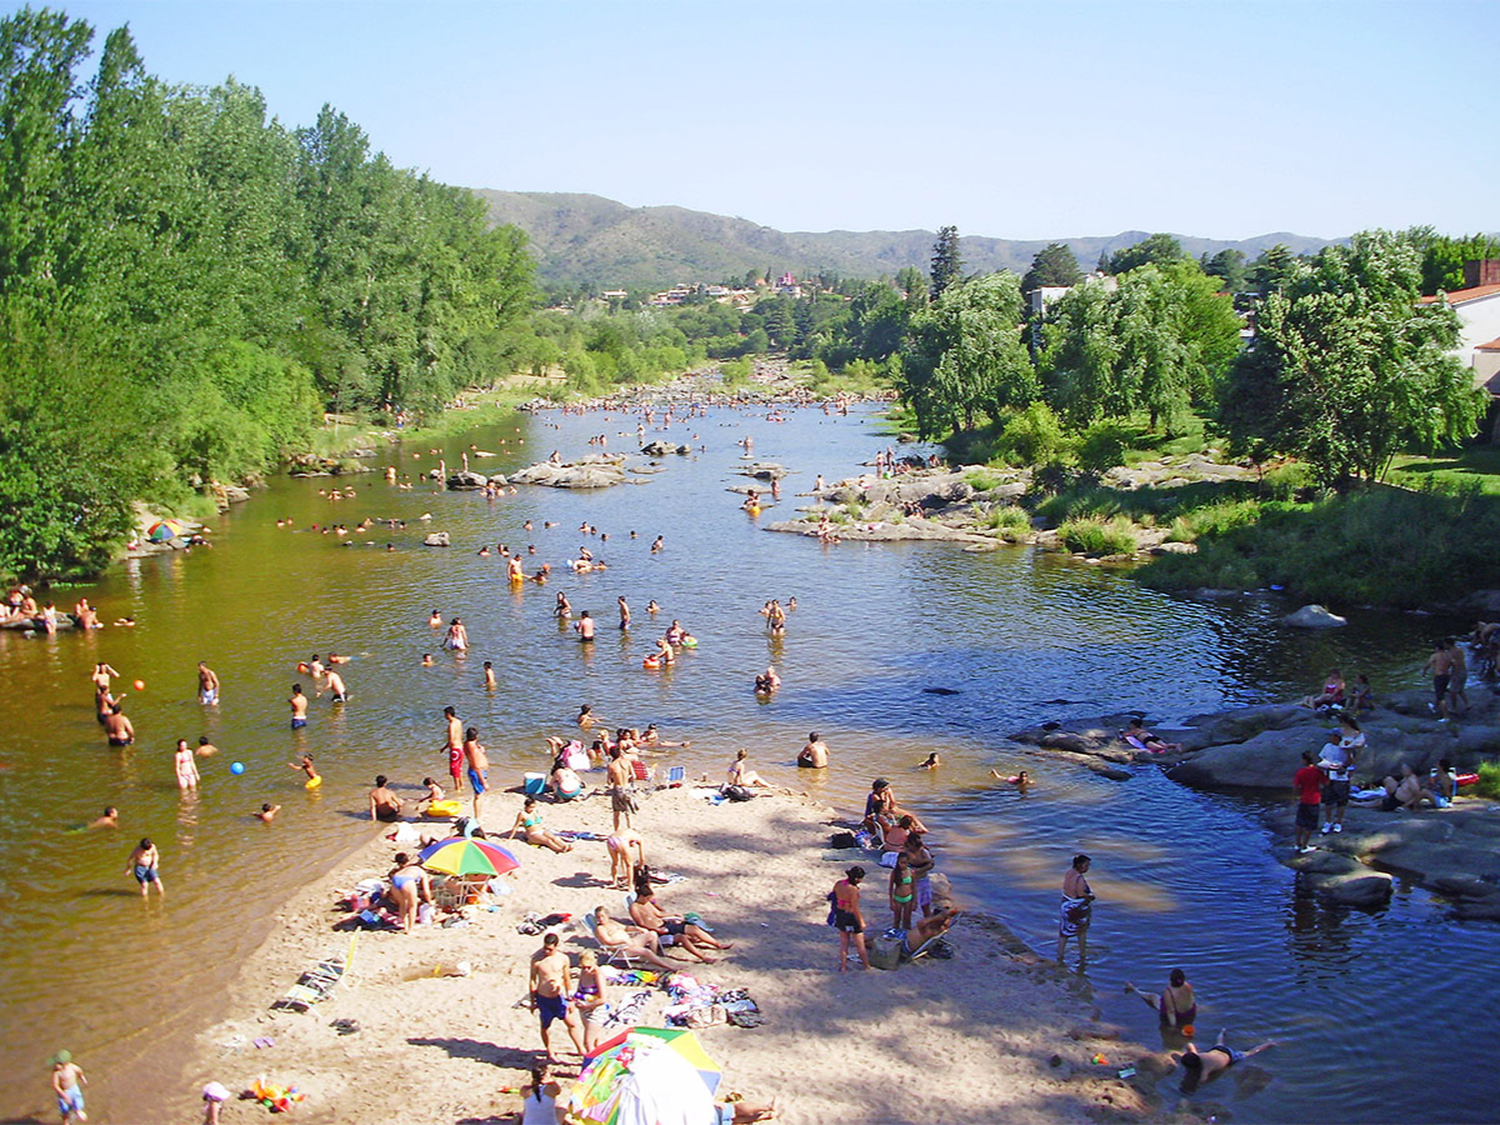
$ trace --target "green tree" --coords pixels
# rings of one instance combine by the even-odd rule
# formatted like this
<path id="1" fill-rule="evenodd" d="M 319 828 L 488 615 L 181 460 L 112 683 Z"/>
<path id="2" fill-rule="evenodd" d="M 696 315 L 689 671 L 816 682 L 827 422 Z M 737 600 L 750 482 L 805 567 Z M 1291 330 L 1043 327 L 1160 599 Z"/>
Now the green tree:
<path id="1" fill-rule="evenodd" d="M 1484 233 L 1460 238 L 1435 236 L 1427 240 L 1423 248 L 1421 290 L 1424 295 L 1432 295 L 1440 290 L 1451 292 L 1465 287 L 1464 263 L 1468 261 L 1500 258 L 1500 241 Z"/>
<path id="2" fill-rule="evenodd" d="M 1285 244 L 1279 243 L 1262 252 L 1248 269 L 1248 281 L 1253 290 L 1262 295 L 1282 291 L 1297 272 L 1297 264 L 1300 260 Z"/>
<path id="3" fill-rule="evenodd" d="M 1137 243 L 1113 253 L 1109 257 L 1106 272 L 1113 275 L 1120 275 L 1146 264 L 1166 264 L 1180 260 L 1185 256 L 1180 243 L 1174 236 L 1163 233 L 1156 233 Z"/>
<path id="4" fill-rule="evenodd" d="M 917 267 L 905 266 L 896 273 L 895 286 L 903 293 L 909 308 L 925 307 L 928 297 L 928 286 L 926 278 Z"/>
<path id="5" fill-rule="evenodd" d="M 1236 248 L 1227 248 L 1218 252 L 1210 258 L 1206 252 L 1200 257 L 1200 268 L 1207 275 L 1221 279 L 1223 289 L 1230 293 L 1238 293 L 1245 288 L 1248 272 L 1246 255 Z"/>
<path id="6" fill-rule="evenodd" d="M 1470 375 L 1450 352 L 1459 339 L 1457 315 L 1447 305 L 1417 303 L 1422 280 L 1420 251 L 1409 239 L 1380 230 L 1355 234 L 1349 247 L 1331 246 L 1290 270 L 1283 290 L 1268 297 L 1260 308 L 1255 342 L 1239 361 L 1225 390 L 1222 418 L 1239 448 L 1290 453 L 1308 461 L 1323 483 L 1341 489 L 1382 479 L 1396 453 L 1411 446 L 1431 448 L 1471 437 L 1482 417 L 1486 397 L 1473 387 Z"/>
<path id="7" fill-rule="evenodd" d="M 939 435 L 957 427 L 973 429 L 982 415 L 995 419 L 1007 408 L 1024 406 L 1038 395 L 1037 377 L 1020 339 L 1022 300 L 1015 275 L 996 272 L 947 288 L 930 308 L 912 318 L 909 341 L 902 352 L 898 388 L 915 413 L 923 437 Z"/>
<path id="8" fill-rule="evenodd" d="M 1066 243 L 1050 243 L 1034 256 L 1031 266 L 1021 281 L 1021 293 L 1028 294 L 1039 287 L 1069 287 L 1077 285 L 1084 277 L 1072 249 Z"/>
<path id="9" fill-rule="evenodd" d="M 962 280 L 963 263 L 960 252 L 959 235 L 956 226 L 940 227 L 933 251 L 930 269 L 930 294 L 933 301 L 939 300 L 946 288 Z"/>

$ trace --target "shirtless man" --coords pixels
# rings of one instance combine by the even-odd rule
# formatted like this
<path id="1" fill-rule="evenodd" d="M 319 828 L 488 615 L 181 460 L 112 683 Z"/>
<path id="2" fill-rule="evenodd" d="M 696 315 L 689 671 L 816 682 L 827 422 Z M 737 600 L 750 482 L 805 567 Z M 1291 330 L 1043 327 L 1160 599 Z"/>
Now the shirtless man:
<path id="1" fill-rule="evenodd" d="M 91 679 L 97 693 L 108 693 L 111 686 L 111 678 L 121 674 L 106 663 L 96 663 Z"/>
<path id="2" fill-rule="evenodd" d="M 210 742 L 207 736 L 200 736 L 196 754 L 200 757 L 208 757 L 218 752 L 218 748 Z"/>
<path id="3" fill-rule="evenodd" d="M 655 933 L 633 926 L 628 927 L 610 917 L 605 907 L 600 906 L 595 909 L 595 925 L 599 943 L 612 952 L 623 950 L 633 959 L 645 961 L 662 969 L 672 971 L 680 967 L 662 957 L 660 942 Z"/>
<path id="4" fill-rule="evenodd" d="M 123 701 L 117 701 L 111 705 L 110 709 L 103 722 L 108 745 L 112 747 L 126 747 L 134 742 L 134 730 L 130 720 L 122 713 Z"/>
<path id="5" fill-rule="evenodd" d="M 497 679 L 494 670 L 492 661 L 485 661 L 483 665 L 483 679 L 484 687 L 488 690 L 492 690 L 498 687 Z"/>
<path id="6" fill-rule="evenodd" d="M 198 661 L 199 702 L 203 705 L 217 705 L 219 701 L 220 681 L 216 673 L 203 661 Z"/>
<path id="7" fill-rule="evenodd" d="M 102 828 L 113 828 L 118 827 L 118 809 L 114 806 L 108 806 L 103 810 L 103 814 L 88 825 L 89 829 Z"/>
<path id="8" fill-rule="evenodd" d="M 573 626 L 578 633 L 582 642 L 592 642 L 595 638 L 595 624 L 590 615 L 589 611 L 585 610 L 580 613 L 580 619 Z"/>
<path id="9" fill-rule="evenodd" d="M 464 761 L 463 739 L 464 729 L 461 721 L 457 718 L 455 707 L 447 706 L 443 711 L 446 721 L 446 751 L 448 758 L 450 775 L 453 779 L 454 792 L 460 792 L 464 789 L 462 777 Z"/>
<path id="10" fill-rule="evenodd" d="M 721 950 L 732 949 L 732 943 L 720 943 L 698 925 L 687 921 L 682 917 L 664 915 L 655 899 L 654 892 L 647 888 L 639 893 L 629 909 L 632 920 L 643 929 L 656 934 L 662 947 L 676 946 L 703 963 L 710 964 L 715 962 L 700 951 L 700 946 Z"/>
<path id="11" fill-rule="evenodd" d="M 388 788 L 386 775 L 380 774 L 375 779 L 375 787 L 369 792 L 369 815 L 371 821 L 378 820 L 392 822 L 398 819 L 402 810 L 402 800 Z"/>
<path id="12" fill-rule="evenodd" d="M 289 705 L 291 710 L 291 726 L 294 730 L 304 728 L 307 724 L 307 717 L 308 700 L 303 692 L 301 683 L 293 684 Z"/>
<path id="13" fill-rule="evenodd" d="M 623 595 L 618 597 L 619 617 L 619 627 L 621 631 L 627 631 L 629 627 L 631 619 L 631 610 L 626 599 Z"/>
<path id="14" fill-rule="evenodd" d="M 582 1056 L 584 1051 L 577 1013 L 569 1009 L 569 999 L 574 992 L 570 958 L 559 949 L 559 936 L 549 931 L 544 937 L 542 947 L 531 959 L 529 987 L 532 1006 L 539 1016 L 541 1038 L 549 1062 L 559 1062 L 553 1052 L 550 1039 L 550 1027 L 555 1020 L 562 1020 L 571 1038 L 577 1053 Z"/>
<path id="15" fill-rule="evenodd" d="M 1438 711 L 1444 707 L 1451 678 L 1452 662 L 1448 647 L 1442 639 L 1434 642 L 1434 651 L 1424 666 L 1424 670 L 1430 672 L 1432 676 L 1434 699 L 1428 706 L 1429 711 Z M 1444 717 L 1448 714 L 1443 710 Z"/>
<path id="16" fill-rule="evenodd" d="M 159 853 L 153 842 L 148 838 L 143 838 L 132 852 L 128 861 L 126 871 L 135 877 L 140 885 L 143 898 L 147 896 L 152 885 L 156 886 L 159 895 L 164 897 L 164 884 L 159 875 Z"/>
<path id="17" fill-rule="evenodd" d="M 339 673 L 329 669 L 326 673 L 326 684 L 331 696 L 332 702 L 344 703 L 349 699 L 346 687 Z"/>
<path id="18" fill-rule="evenodd" d="M 818 732 L 809 733 L 809 740 L 798 756 L 797 763 L 799 767 L 821 769 L 828 767 L 829 752 L 827 746 L 820 738 Z"/>
<path id="19" fill-rule="evenodd" d="M 262 822 L 269 824 L 279 812 L 282 806 L 268 803 L 263 803 L 260 810 L 252 815 Z"/>
<path id="20" fill-rule="evenodd" d="M 607 768 L 607 790 L 610 796 L 614 831 L 619 832 L 623 820 L 625 829 L 631 828 L 631 815 L 638 811 L 638 805 L 630 790 L 634 775 L 632 760 L 617 745 L 609 751 L 609 760 Z"/>
<path id="21" fill-rule="evenodd" d="M 1214 1046 L 1200 1054 L 1190 1041 L 1184 1053 L 1174 1057 L 1174 1061 L 1180 1061 L 1188 1073 L 1182 1087 L 1187 1092 L 1191 1092 L 1201 1082 L 1236 1063 L 1254 1056 L 1278 1044 L 1273 1039 L 1243 1052 L 1236 1051 L 1226 1046 L 1227 1029 L 1221 1029 Z"/>
<path id="22" fill-rule="evenodd" d="M 1447 692 L 1441 704 L 1444 717 L 1448 718 L 1468 710 L 1469 702 L 1466 692 L 1468 674 L 1466 657 L 1462 647 L 1454 639 L 1447 639 L 1445 643 L 1450 665 L 1450 678 Z M 1456 710 L 1454 705 L 1462 700 L 1462 711 Z"/>
<path id="23" fill-rule="evenodd" d="M 463 751 L 467 766 L 467 774 L 473 793 L 473 815 L 476 821 L 480 818 L 480 809 L 482 796 L 487 790 L 487 774 L 489 766 L 485 747 L 479 742 L 477 728 L 471 726 L 466 733 L 463 747 Z"/>

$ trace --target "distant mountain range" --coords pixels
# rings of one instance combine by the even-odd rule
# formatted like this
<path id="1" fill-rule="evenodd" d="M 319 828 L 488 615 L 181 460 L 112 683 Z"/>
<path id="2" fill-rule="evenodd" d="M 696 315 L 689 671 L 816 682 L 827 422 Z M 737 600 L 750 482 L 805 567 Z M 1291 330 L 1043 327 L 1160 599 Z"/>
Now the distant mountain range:
<path id="1" fill-rule="evenodd" d="M 936 234 L 928 230 L 852 232 L 783 232 L 742 219 L 669 206 L 635 208 L 592 194 L 511 192 L 481 189 L 475 192 L 487 202 L 492 222 L 515 224 L 529 235 L 543 280 L 608 288 L 710 282 L 743 277 L 748 270 L 789 271 L 800 277 L 828 270 L 845 277 L 874 278 L 912 265 L 926 272 Z M 1024 274 L 1036 253 L 1051 241 L 1067 242 L 1085 270 L 1094 268 L 1102 253 L 1139 243 L 1150 232 L 1128 231 L 1109 236 L 1013 241 L 960 232 L 962 257 L 969 273 L 1007 269 Z M 1177 235 L 1184 249 L 1193 256 L 1236 247 L 1252 259 L 1271 246 L 1284 242 L 1295 253 L 1315 252 L 1329 241 L 1278 231 L 1237 242 Z"/>

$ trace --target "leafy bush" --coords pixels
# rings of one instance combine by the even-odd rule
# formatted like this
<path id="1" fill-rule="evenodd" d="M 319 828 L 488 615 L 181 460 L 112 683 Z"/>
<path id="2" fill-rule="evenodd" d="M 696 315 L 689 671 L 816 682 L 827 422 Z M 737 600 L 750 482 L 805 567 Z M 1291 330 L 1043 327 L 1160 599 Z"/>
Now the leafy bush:
<path id="1" fill-rule="evenodd" d="M 1478 765 L 1477 771 L 1479 778 L 1473 790 L 1478 796 L 1490 799 L 1500 798 L 1500 763 L 1492 762 L 1483 762 Z"/>
<path id="2" fill-rule="evenodd" d="M 1176 518 L 1173 522 L 1168 539 L 1177 542 L 1193 542 L 1203 535 L 1222 535 L 1234 529 L 1251 525 L 1257 522 L 1261 515 L 1262 507 L 1259 502 L 1253 500 L 1225 501 L 1199 508 Z"/>
<path id="3" fill-rule="evenodd" d="M 1122 516 L 1106 521 L 1090 518 L 1069 520 L 1058 529 L 1060 537 L 1069 550 L 1079 553 L 1103 556 L 1133 553 L 1136 549 L 1136 541 L 1130 521 Z"/>
<path id="4" fill-rule="evenodd" d="M 1061 420 L 1046 402 L 1036 401 L 1012 416 L 1005 422 L 997 444 L 997 453 L 1012 463 L 1026 465 L 1040 465 L 1048 462 L 1069 460 L 1073 451 L 1072 442 L 1064 432 Z"/>
<path id="5" fill-rule="evenodd" d="M 981 470 L 974 470 L 965 474 L 964 481 L 977 491 L 982 492 L 988 491 L 997 487 L 1003 482 L 997 477 Z"/>
<path id="6" fill-rule="evenodd" d="M 1006 505 L 993 508 L 977 521 L 977 526 L 1010 534 L 1020 534 L 1031 531 L 1032 523 L 1030 514 L 1023 509 L 1015 506 Z"/>
<path id="7" fill-rule="evenodd" d="M 1125 428 L 1117 423 L 1105 421 L 1094 424 L 1084 434 L 1077 444 L 1077 456 L 1080 467 L 1087 473 L 1098 475 L 1123 464 L 1131 436 Z"/>
<path id="8" fill-rule="evenodd" d="M 748 359 L 740 358 L 725 362 L 720 365 L 721 378 L 725 386 L 732 387 L 742 386 L 748 383 L 752 370 L 752 364 Z"/>

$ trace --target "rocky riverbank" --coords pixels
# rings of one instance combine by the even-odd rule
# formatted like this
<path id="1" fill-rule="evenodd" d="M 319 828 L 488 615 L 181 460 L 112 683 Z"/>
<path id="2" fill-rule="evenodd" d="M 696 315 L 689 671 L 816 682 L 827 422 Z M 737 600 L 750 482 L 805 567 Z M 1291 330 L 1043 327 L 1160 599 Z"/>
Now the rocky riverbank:
<path id="1" fill-rule="evenodd" d="M 1316 753 L 1327 742 L 1332 720 L 1296 704 L 1271 704 L 1197 716 L 1186 720 L 1182 730 L 1156 732 L 1181 748 L 1158 754 L 1129 745 L 1121 734 L 1131 713 L 1056 722 L 1011 733 L 1015 742 L 1079 761 L 1100 772 L 1123 770 L 1126 764 L 1161 767 L 1175 781 L 1193 788 L 1286 796 L 1286 801 L 1267 809 L 1265 821 L 1282 862 L 1304 874 L 1314 888 L 1336 902 L 1365 907 L 1382 905 L 1391 895 L 1394 874 L 1441 895 L 1455 917 L 1500 920 L 1500 814 L 1500 802 L 1462 795 L 1452 808 L 1405 813 L 1350 806 L 1344 833 L 1317 837 L 1318 852 L 1294 855 L 1289 783 L 1304 750 Z M 1426 708 L 1429 692 L 1393 692 L 1360 720 L 1368 744 L 1355 771 L 1356 785 L 1375 785 L 1407 763 L 1422 775 L 1446 758 L 1460 773 L 1500 758 L 1500 696 L 1487 685 L 1470 684 L 1471 708 L 1460 718 L 1443 723 Z"/>

